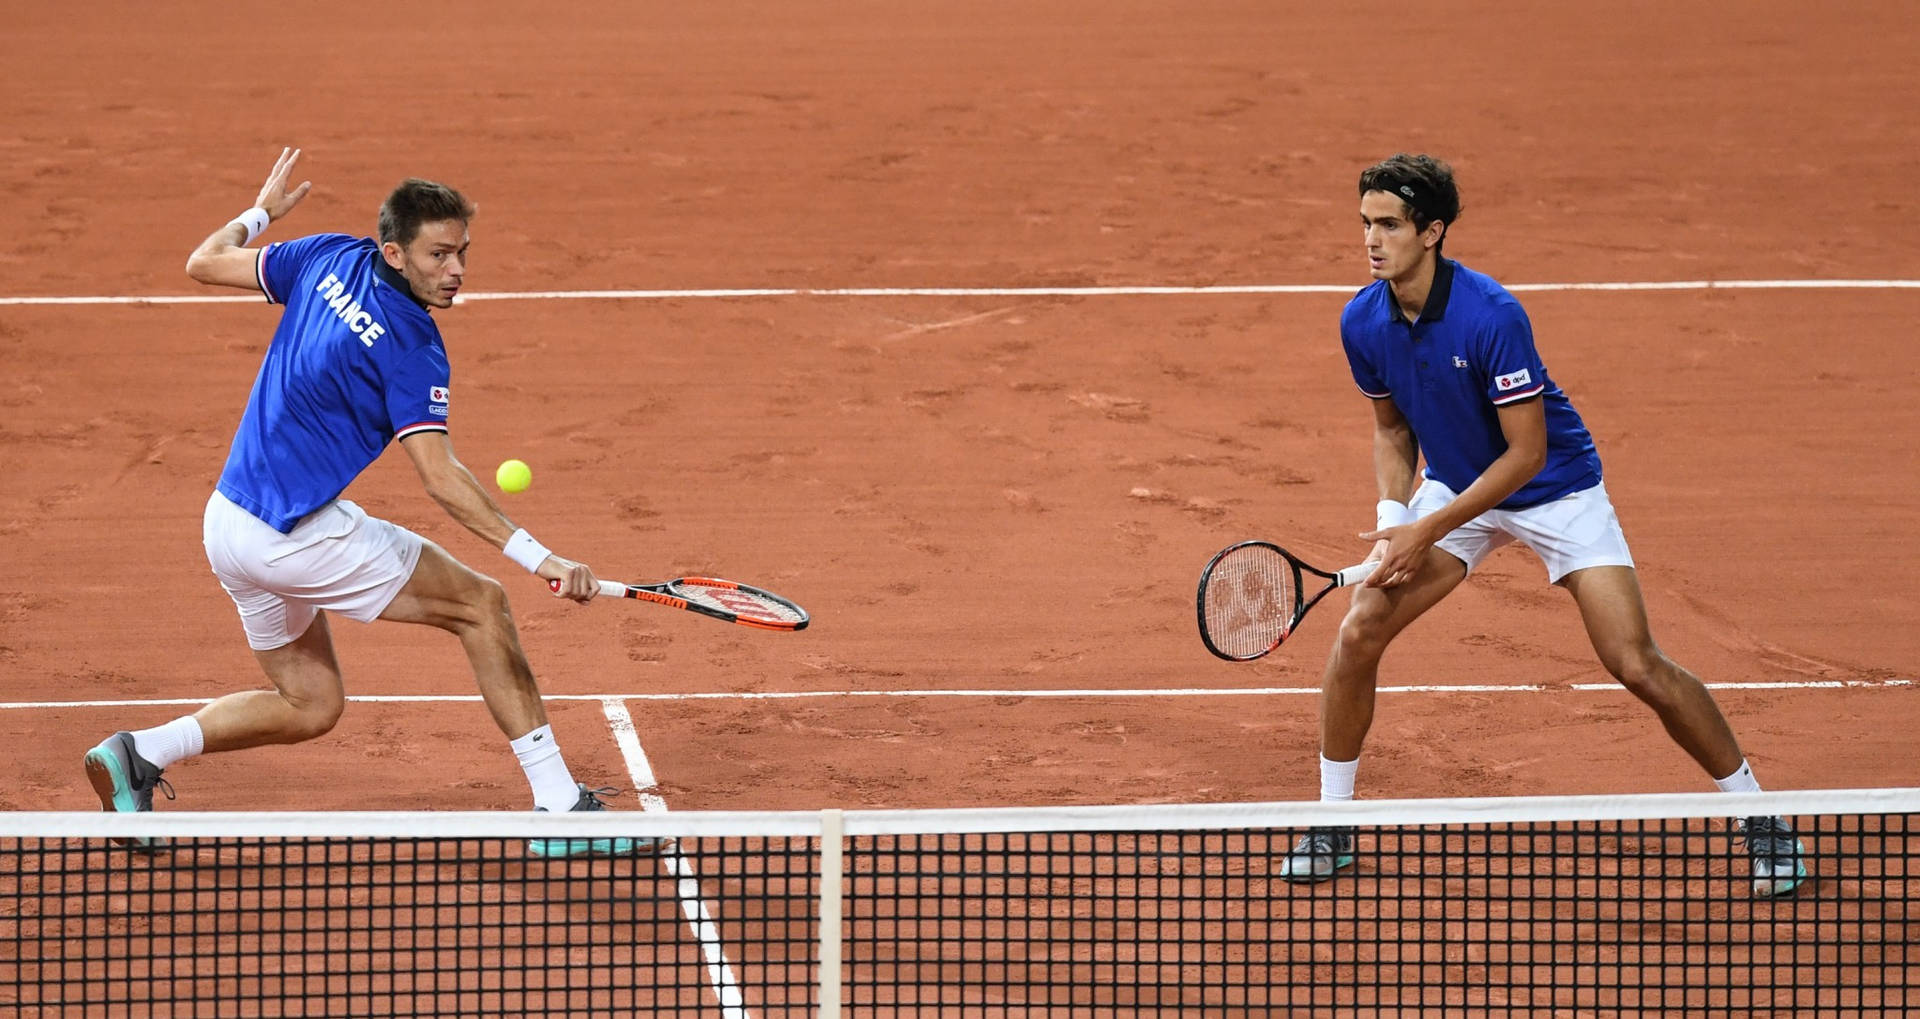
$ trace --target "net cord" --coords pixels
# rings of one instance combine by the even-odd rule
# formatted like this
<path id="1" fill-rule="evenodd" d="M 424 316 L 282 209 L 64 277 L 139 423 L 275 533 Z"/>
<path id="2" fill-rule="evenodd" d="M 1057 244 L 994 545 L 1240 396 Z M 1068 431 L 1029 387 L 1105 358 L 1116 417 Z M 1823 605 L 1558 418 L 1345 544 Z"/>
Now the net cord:
<path id="1" fill-rule="evenodd" d="M 1768 815 L 1901 814 L 1920 811 L 1920 788 L 1766 791 L 1762 792 L 1357 800 L 1347 803 L 1289 802 L 871 810 L 841 811 L 845 836 L 1071 831 L 1208 830 L 1271 827 L 1457 825 L 1671 819 Z M 518 812 L 162 812 L 126 814 L 77 812 L 0 812 L 0 837 L 101 838 L 136 835 L 181 838 L 449 838 L 608 837 L 612 835 L 822 837 L 826 829 L 823 811 L 689 811 L 666 813 L 619 811 L 544 815 Z"/>

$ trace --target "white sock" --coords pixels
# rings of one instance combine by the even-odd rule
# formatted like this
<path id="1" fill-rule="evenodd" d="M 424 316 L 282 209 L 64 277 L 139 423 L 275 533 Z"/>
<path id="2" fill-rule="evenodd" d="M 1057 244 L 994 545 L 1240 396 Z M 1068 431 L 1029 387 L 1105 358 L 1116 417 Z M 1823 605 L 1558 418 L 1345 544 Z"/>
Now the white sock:
<path id="1" fill-rule="evenodd" d="M 1354 799 L 1358 759 L 1343 762 L 1330 760 L 1321 755 L 1320 760 L 1321 788 L 1320 799 L 1324 801 L 1346 802 Z"/>
<path id="2" fill-rule="evenodd" d="M 526 775 L 533 793 L 536 808 L 557 812 L 569 811 L 578 800 L 579 790 L 563 759 L 550 725 L 542 725 L 510 743 Z"/>
<path id="3" fill-rule="evenodd" d="M 195 718 L 189 715 L 177 718 L 160 726 L 132 732 L 135 750 L 138 755 L 160 769 L 164 769 L 180 760 L 199 755 L 203 751 L 204 743 L 203 731 Z"/>
<path id="4" fill-rule="evenodd" d="M 1763 791 L 1754 776 L 1748 762 L 1743 758 L 1739 768 L 1732 775 L 1714 780 L 1720 791 L 1732 793 L 1757 792 Z"/>

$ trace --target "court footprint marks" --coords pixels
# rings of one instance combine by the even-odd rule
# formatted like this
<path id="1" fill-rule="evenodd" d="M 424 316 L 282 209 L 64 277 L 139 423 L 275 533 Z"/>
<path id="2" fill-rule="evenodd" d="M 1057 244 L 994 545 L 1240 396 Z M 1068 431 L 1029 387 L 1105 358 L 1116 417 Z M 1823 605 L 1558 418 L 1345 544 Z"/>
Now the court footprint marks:
<path id="1" fill-rule="evenodd" d="M 1136 502 L 1169 507 L 1205 519 L 1221 519 L 1228 513 L 1228 505 L 1221 501 L 1202 496 L 1183 496 L 1168 489 L 1143 486 L 1135 486 L 1128 491 L 1128 498 Z"/>
<path id="2" fill-rule="evenodd" d="M 619 643 L 629 661 L 651 663 L 664 661 L 669 647 L 672 643 L 672 637 L 659 631 L 628 622 L 620 625 L 617 630 Z"/>
<path id="3" fill-rule="evenodd" d="M 1143 400 L 1131 397 L 1089 391 L 1081 393 L 1070 394 L 1067 399 L 1078 406 L 1099 412 L 1108 419 L 1128 423 L 1145 423 L 1151 419 L 1150 406 Z"/>
<path id="4" fill-rule="evenodd" d="M 632 530 L 639 532 L 661 531 L 665 529 L 664 525 L 656 520 L 661 514 L 652 508 L 649 500 L 643 495 L 636 494 L 618 498 L 612 501 L 616 518 L 622 521 Z"/>
<path id="5" fill-rule="evenodd" d="M 822 653 L 813 652 L 799 656 L 797 661 L 806 668 L 841 676 L 874 678 L 894 680 L 905 677 L 906 673 L 901 670 L 851 664 Z"/>

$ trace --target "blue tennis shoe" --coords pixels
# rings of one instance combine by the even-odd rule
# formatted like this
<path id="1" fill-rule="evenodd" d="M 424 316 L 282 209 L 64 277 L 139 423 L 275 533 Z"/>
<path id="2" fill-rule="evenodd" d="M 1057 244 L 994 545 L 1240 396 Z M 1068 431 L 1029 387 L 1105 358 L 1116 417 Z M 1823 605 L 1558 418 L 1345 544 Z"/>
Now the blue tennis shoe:
<path id="1" fill-rule="evenodd" d="M 529 840 L 528 849 L 533 855 L 545 858 L 566 858 L 588 856 L 618 856 L 660 853 L 671 846 L 671 839 L 647 837 L 612 837 L 608 838 L 538 838 Z M 612 789 L 591 789 L 581 782 L 578 786 L 579 796 L 568 812 L 592 812 L 603 811 L 607 808 L 600 798 L 600 794 L 613 795 Z M 543 813 L 546 808 L 535 808 Z"/>
<path id="2" fill-rule="evenodd" d="M 114 734 L 86 753 L 84 760 L 87 774 L 105 812 L 150 812 L 153 808 L 153 792 L 159 787 L 170 800 L 174 798 L 173 787 L 162 778 L 162 770 L 139 756 L 130 733 L 123 731 Z M 114 840 L 138 850 L 151 851 L 161 847 L 160 840 L 137 837 Z"/>

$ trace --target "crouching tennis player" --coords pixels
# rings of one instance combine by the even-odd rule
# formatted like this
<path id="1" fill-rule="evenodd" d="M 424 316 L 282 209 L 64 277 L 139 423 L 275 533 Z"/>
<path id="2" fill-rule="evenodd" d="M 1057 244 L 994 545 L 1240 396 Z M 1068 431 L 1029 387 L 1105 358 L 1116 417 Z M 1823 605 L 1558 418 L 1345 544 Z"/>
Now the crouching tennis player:
<path id="1" fill-rule="evenodd" d="M 1655 645 L 1632 558 L 1604 485 L 1593 440 L 1565 394 L 1551 381 L 1535 347 L 1530 322 L 1517 300 L 1497 282 L 1442 256 L 1442 243 L 1461 206 L 1451 168 L 1427 156 L 1397 155 L 1361 173 L 1360 212 L 1373 282 L 1346 305 L 1340 326 L 1353 379 L 1372 405 L 1374 462 L 1380 500 L 1374 554 L 1381 566 L 1355 594 L 1324 672 L 1321 702 L 1321 799 L 1352 800 L 1358 759 L 1372 719 L 1378 666 L 1390 641 L 1457 587 L 1490 551 L 1520 541 L 1541 556 L 1551 582 L 1570 592 L 1603 666 L 1658 715 L 1668 734 L 1726 792 L 1757 792 L 1760 788 L 1727 722 L 1703 683 Z M 1783 818 L 1761 816 L 1739 822 L 1751 866 L 1752 890 L 1758 896 L 1788 895 L 1806 880 L 1803 848 Z M 1320 829 L 1303 836 L 1281 867 L 1295 881 L 1323 881 L 1356 861 L 1351 829 Z M 1424 453 L 1424 479 L 1415 475 Z"/>
<path id="2" fill-rule="evenodd" d="M 341 672 L 332 643 L 328 612 L 364 622 L 380 619 L 434 626 L 457 635 L 470 661 L 481 696 L 525 770 L 538 811 L 604 810 L 596 790 L 574 781 L 557 744 L 500 584 L 407 529 L 374 517 L 339 495 L 397 437 L 429 494 L 453 519 L 577 603 L 596 596 L 597 581 L 589 567 L 554 554 L 507 518 L 453 452 L 449 434 L 450 368 L 431 310 L 450 308 L 465 278 L 473 205 L 455 189 L 411 178 L 389 194 L 378 214 L 378 240 L 326 233 L 251 248 L 261 232 L 300 203 L 312 185 L 287 186 L 300 152 L 283 150 L 253 207 L 209 236 L 188 257 L 187 274 L 201 283 L 258 291 L 284 308 L 204 517 L 204 543 L 212 570 L 234 602 L 254 655 L 275 689 L 233 693 L 159 727 L 114 734 L 84 755 L 88 778 L 108 811 L 150 811 L 156 787 L 174 795 L 161 774 L 177 762 L 201 754 L 310 740 L 331 731 L 346 705 Z M 555 839 L 530 842 L 536 855 L 565 856 L 652 851 L 653 839 Z"/>

